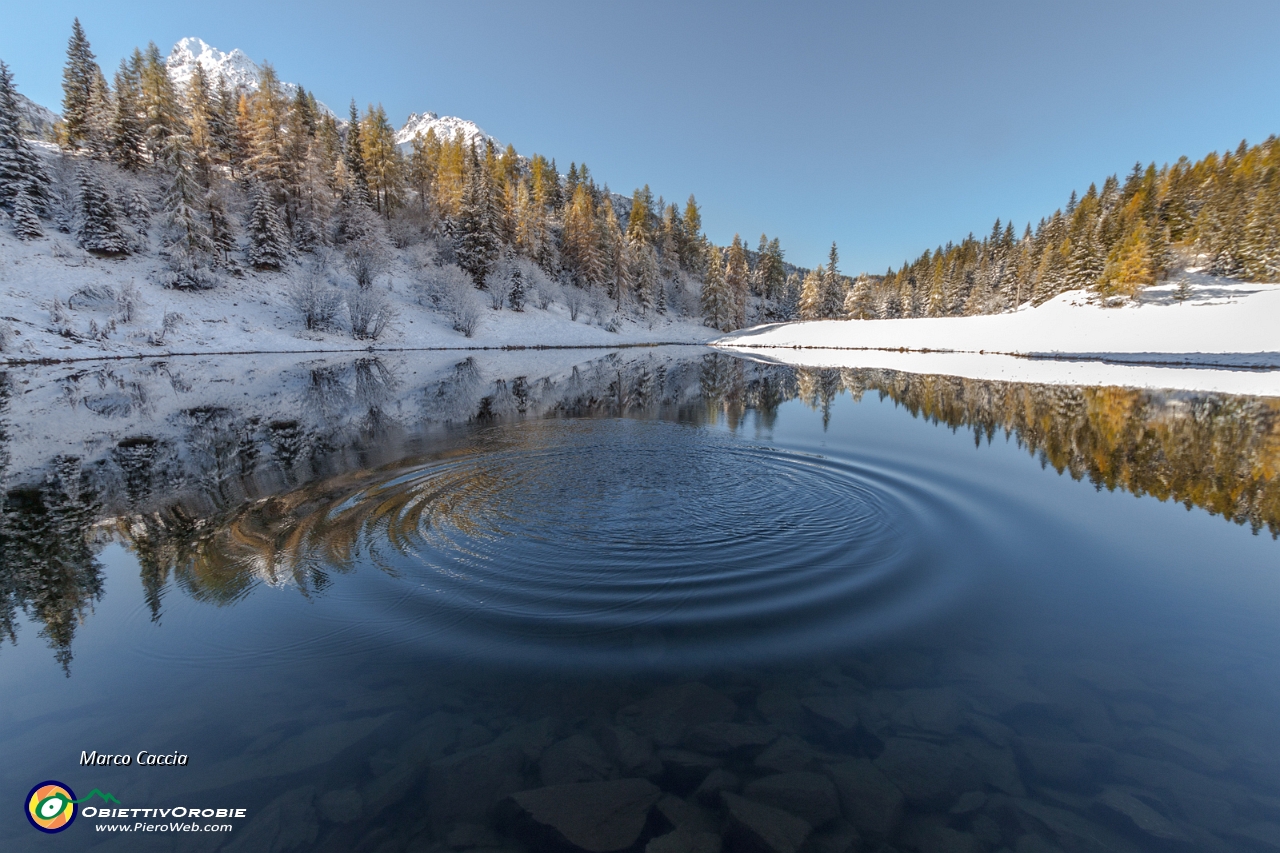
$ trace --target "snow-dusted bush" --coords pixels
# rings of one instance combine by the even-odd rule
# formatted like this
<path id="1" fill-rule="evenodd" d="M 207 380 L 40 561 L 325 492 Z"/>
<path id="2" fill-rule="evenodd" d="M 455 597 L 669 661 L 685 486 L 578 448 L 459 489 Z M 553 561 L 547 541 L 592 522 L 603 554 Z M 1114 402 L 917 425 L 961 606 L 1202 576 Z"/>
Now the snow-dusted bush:
<path id="1" fill-rule="evenodd" d="M 583 308 L 587 306 L 588 302 L 588 293 L 585 289 L 571 284 L 563 288 L 564 301 L 566 306 L 569 310 L 571 320 L 576 321 Z"/>
<path id="2" fill-rule="evenodd" d="M 99 308 L 114 305 L 118 294 L 114 288 L 109 285 L 101 283 L 95 283 L 80 287 L 67 298 L 67 307 L 72 309 Z"/>
<path id="3" fill-rule="evenodd" d="M 116 310 L 116 318 L 122 323 L 132 323 L 143 304 L 142 297 L 134 282 L 130 280 L 127 284 L 123 285 L 115 295 L 114 303 Z"/>
<path id="4" fill-rule="evenodd" d="M 560 292 L 560 285 L 544 275 L 542 279 L 534 283 L 531 290 L 535 303 L 539 309 L 546 311 L 554 303 Z"/>
<path id="5" fill-rule="evenodd" d="M 390 255 L 384 243 L 376 237 L 368 236 L 359 240 L 347 244 L 344 251 L 347 267 L 361 289 L 371 288 L 375 278 L 387 269 L 390 263 Z"/>
<path id="6" fill-rule="evenodd" d="M 502 259 L 485 279 L 485 291 L 488 297 L 490 306 L 493 310 L 502 310 L 508 299 L 512 289 L 512 278 L 515 268 L 509 257 Z"/>
<path id="7" fill-rule="evenodd" d="M 66 305 L 59 299 L 55 297 L 50 308 L 50 330 L 64 337 L 76 337 L 73 327 L 73 319 Z"/>
<path id="8" fill-rule="evenodd" d="M 390 328 L 396 317 L 396 309 L 383 290 L 370 289 L 358 289 L 347 296 L 347 304 L 351 327 L 352 337 L 362 340 L 377 340 Z"/>
<path id="9" fill-rule="evenodd" d="M 301 314 L 307 330 L 326 330 L 334 327 L 342 308 L 342 294 L 319 270 L 313 269 L 304 273 L 301 277 L 290 282 L 285 293 L 287 303 Z"/>
<path id="10" fill-rule="evenodd" d="M 217 273 L 203 263 L 203 259 L 199 259 L 180 249 L 174 248 L 169 256 L 167 268 L 157 271 L 154 276 L 155 281 L 166 289 L 181 290 L 209 290 L 217 287 L 223 282 Z"/>
<path id="11" fill-rule="evenodd" d="M 0 352 L 8 352 L 14 335 L 12 327 L 5 323 L 0 323 Z"/>
<path id="12" fill-rule="evenodd" d="M 458 266 L 450 264 L 422 271 L 419 285 L 424 301 L 451 319 L 452 328 L 471 338 L 483 315 L 484 304 L 479 292 L 474 288 L 471 278 Z"/>
<path id="13" fill-rule="evenodd" d="M 181 323 L 185 319 L 181 313 L 170 311 L 166 311 L 163 317 L 161 329 L 151 333 L 149 337 L 149 343 L 154 346 L 163 346 L 167 335 L 174 331 Z"/>
<path id="14" fill-rule="evenodd" d="M 407 249 L 423 243 L 434 233 L 435 225 L 429 214 L 414 207 L 403 207 L 397 209 L 387 225 L 387 235 L 393 246 L 399 249 Z"/>

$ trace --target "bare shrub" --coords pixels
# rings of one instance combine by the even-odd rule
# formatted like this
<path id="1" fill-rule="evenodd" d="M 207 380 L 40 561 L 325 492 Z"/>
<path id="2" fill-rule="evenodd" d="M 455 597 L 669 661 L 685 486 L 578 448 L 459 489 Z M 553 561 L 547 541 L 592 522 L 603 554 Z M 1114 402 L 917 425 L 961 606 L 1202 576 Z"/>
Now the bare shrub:
<path id="1" fill-rule="evenodd" d="M 454 329 L 470 338 L 478 327 L 484 311 L 484 304 L 478 291 L 474 288 L 471 278 L 460 268 L 451 263 L 443 266 L 423 271 L 419 283 L 419 287 L 425 302 L 449 318 Z"/>
<path id="2" fill-rule="evenodd" d="M 287 286 L 285 295 L 288 304 L 301 314 L 307 330 L 328 330 L 334 327 L 343 303 L 341 292 L 329 283 L 326 277 L 317 270 L 309 270 L 299 279 L 295 279 Z"/>
<path id="3" fill-rule="evenodd" d="M 582 288 L 575 285 L 571 285 L 563 288 L 565 303 L 569 310 L 571 320 L 576 321 L 579 315 L 588 302 L 588 293 Z"/>
<path id="4" fill-rule="evenodd" d="M 67 299 L 67 307 L 72 309 L 99 308 L 114 304 L 117 297 L 116 290 L 109 285 L 101 283 L 96 283 L 83 286 L 74 291 Z"/>
<path id="5" fill-rule="evenodd" d="M 384 244 L 374 237 L 367 237 L 349 244 L 344 251 L 347 265 L 358 286 L 362 289 L 371 288 L 377 276 L 383 273 L 389 265 L 389 254 Z"/>
<path id="6" fill-rule="evenodd" d="M 359 340 L 377 340 L 390 328 L 396 317 L 395 307 L 383 291 L 372 289 L 359 289 L 348 296 L 347 303 L 352 336 Z"/>
<path id="7" fill-rule="evenodd" d="M 67 306 L 59 299 L 55 297 L 50 308 L 50 330 L 62 336 L 71 338 L 78 337 L 73 328 L 73 319 Z"/>

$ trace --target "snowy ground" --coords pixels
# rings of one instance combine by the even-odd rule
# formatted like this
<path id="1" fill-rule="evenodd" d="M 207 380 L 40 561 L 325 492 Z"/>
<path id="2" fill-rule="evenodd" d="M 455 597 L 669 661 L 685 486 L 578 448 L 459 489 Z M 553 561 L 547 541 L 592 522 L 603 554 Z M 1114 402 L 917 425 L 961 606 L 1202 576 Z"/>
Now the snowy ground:
<path id="1" fill-rule="evenodd" d="M 1138 303 L 1116 308 L 1104 308 L 1079 291 L 1063 294 L 1043 305 L 1008 314 L 975 317 L 853 321 L 827 321 L 772 325 L 744 330 L 716 340 L 714 344 L 768 360 L 819 367 L 875 367 L 985 379 L 1056 384 L 1115 385 L 1280 396 L 1280 285 L 1242 283 L 1191 273 L 1192 296 L 1179 304 L 1171 282 L 1146 290 Z"/>
<path id="2" fill-rule="evenodd" d="M 308 332 L 285 296 L 285 273 L 249 273 L 243 278 L 227 277 L 224 286 L 201 292 L 172 291 L 155 284 L 152 277 L 163 263 L 153 252 L 123 259 L 94 258 L 77 247 L 71 237 L 57 233 L 28 243 L 19 242 L 6 228 L 0 229 L 0 324 L 12 331 L 0 361 L 57 360 L 198 353 L 362 351 L 370 349 L 370 341 L 356 341 L 346 332 Z M 376 350 L 415 348 L 470 348 L 516 346 L 615 346 L 642 343 L 702 343 L 719 334 L 687 318 L 615 319 L 611 311 L 584 309 L 575 322 L 563 304 L 553 304 L 545 311 L 529 305 L 523 312 L 485 310 L 482 321 L 471 339 L 453 330 L 447 318 L 421 303 L 419 286 L 408 268 L 399 263 L 376 286 L 388 289 L 400 316 L 391 331 L 371 346 Z M 94 286 L 105 285 L 117 291 L 132 281 L 142 296 L 142 305 L 132 322 L 120 323 L 116 304 L 92 297 Z M 68 306 L 69 335 L 59 332 L 50 312 L 55 298 Z M 159 333 L 169 311 L 182 317 L 159 341 Z M 91 323 L 101 331 L 115 318 L 117 327 L 99 340 L 91 336 Z M 603 328 L 611 319 L 617 323 L 617 332 Z"/>

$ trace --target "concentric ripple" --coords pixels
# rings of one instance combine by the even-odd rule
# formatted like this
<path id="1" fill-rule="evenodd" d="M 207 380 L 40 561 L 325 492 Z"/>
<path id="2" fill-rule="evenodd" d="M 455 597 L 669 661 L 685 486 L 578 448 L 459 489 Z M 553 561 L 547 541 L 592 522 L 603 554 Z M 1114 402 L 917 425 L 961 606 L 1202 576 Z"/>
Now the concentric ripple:
<path id="1" fill-rule="evenodd" d="M 431 653 L 565 665 L 696 664 L 806 654 L 924 616 L 956 586 L 947 562 L 932 553 L 957 511 L 935 486 L 866 460 L 836 459 L 766 446 L 722 431 L 668 422 L 632 420 L 550 420 L 489 429 L 458 451 L 411 465 L 350 476 L 246 510 L 227 530 L 244 553 L 233 562 L 276 579 L 336 568 L 354 573 L 326 591 L 348 650 L 411 644 Z"/>

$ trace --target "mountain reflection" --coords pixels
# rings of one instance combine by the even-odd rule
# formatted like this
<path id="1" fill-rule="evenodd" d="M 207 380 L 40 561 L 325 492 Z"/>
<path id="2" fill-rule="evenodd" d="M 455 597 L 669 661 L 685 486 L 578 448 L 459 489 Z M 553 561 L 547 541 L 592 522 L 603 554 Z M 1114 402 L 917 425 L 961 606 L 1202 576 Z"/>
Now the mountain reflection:
<path id="1" fill-rule="evenodd" d="M 799 399 L 819 412 L 827 428 L 838 396 L 874 393 L 931 422 L 971 430 L 978 445 L 1002 432 L 1057 471 L 1105 487 L 1196 506 L 1258 531 L 1280 534 L 1280 400 L 1209 394 L 992 382 L 880 370 L 792 368 L 713 354 L 685 357 L 630 351 L 542 375 L 512 359 L 483 362 L 473 357 L 410 375 L 404 364 L 375 358 L 291 366 L 279 376 L 280 397 L 270 406 L 249 398 L 180 408 L 103 447 L 85 440 L 86 453 L 37 459 L 23 451 L 24 469 L 15 471 L 12 405 L 16 371 L 0 375 L 0 468 L 5 486 L 0 517 L 0 632 L 16 643 L 22 613 L 36 624 L 68 673 L 75 630 L 104 592 L 98 554 L 108 542 L 120 542 L 136 556 L 151 617 L 161 619 L 165 592 L 175 589 L 194 599 L 222 605 L 238 602 L 259 584 L 294 587 L 308 596 L 324 591 L 333 576 L 361 564 L 360 543 L 375 535 L 382 548 L 410 547 L 413 532 L 444 525 L 479 537 L 469 506 L 498 494 L 502 486 L 465 465 L 448 474 L 448 461 L 489 452 L 484 426 L 528 419 L 601 417 L 654 418 L 768 432 L 784 402 Z M 160 364 L 125 377 L 112 367 L 61 378 L 68 400 L 82 387 L 126 387 L 152 407 L 167 394 L 182 399 L 201 385 Z M 428 463 L 446 466 L 446 475 L 427 489 L 382 489 L 390 475 Z"/>

